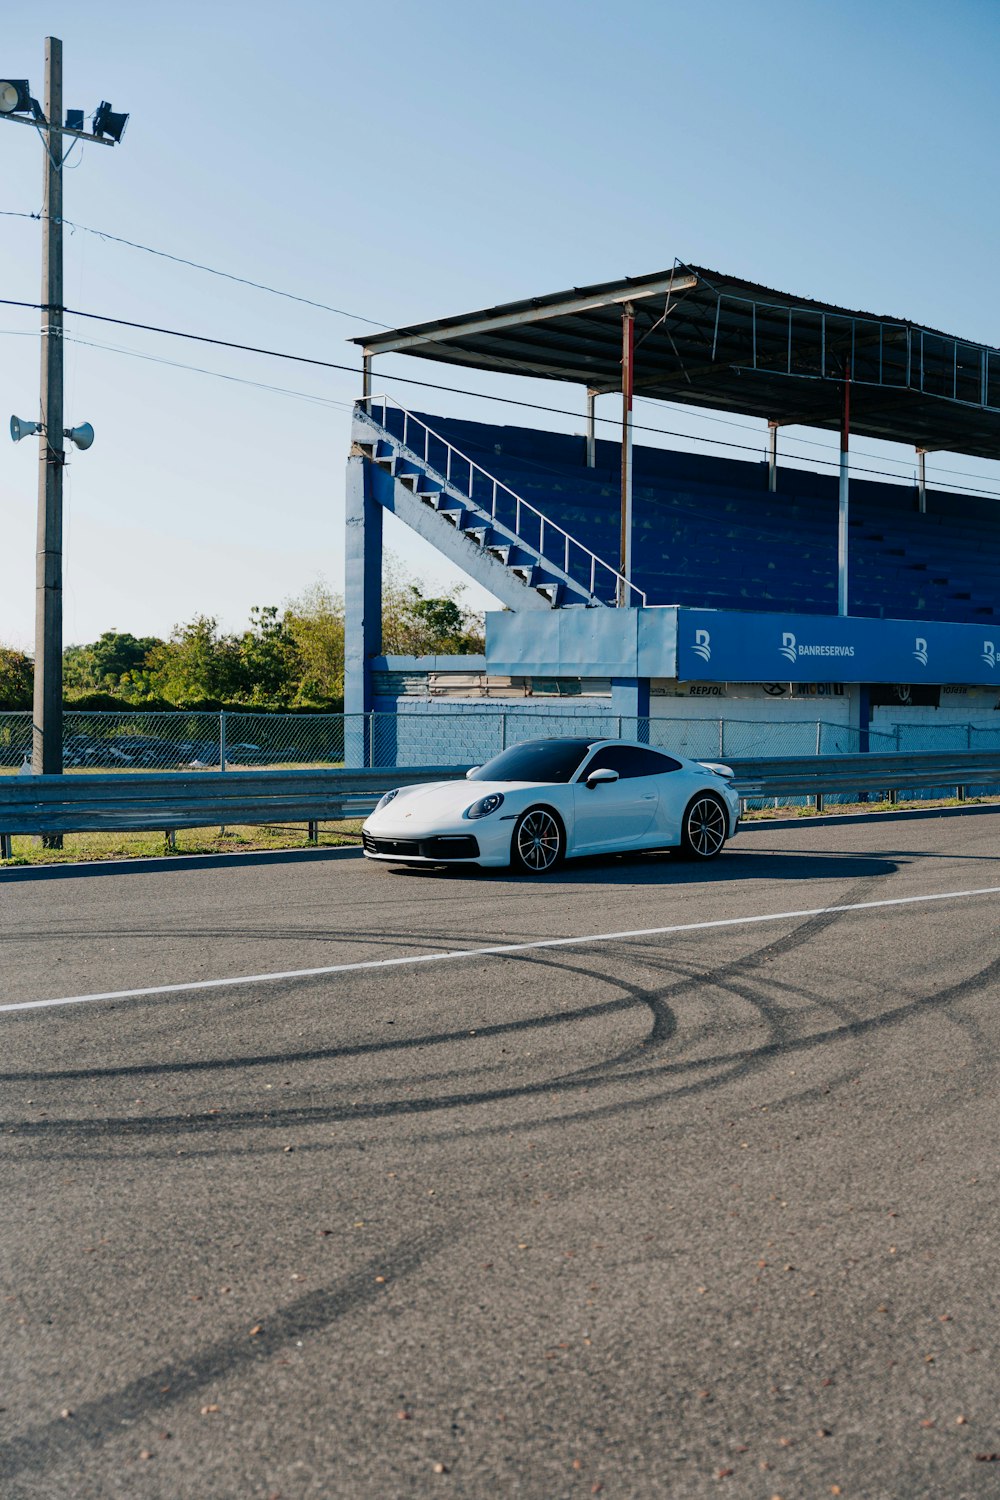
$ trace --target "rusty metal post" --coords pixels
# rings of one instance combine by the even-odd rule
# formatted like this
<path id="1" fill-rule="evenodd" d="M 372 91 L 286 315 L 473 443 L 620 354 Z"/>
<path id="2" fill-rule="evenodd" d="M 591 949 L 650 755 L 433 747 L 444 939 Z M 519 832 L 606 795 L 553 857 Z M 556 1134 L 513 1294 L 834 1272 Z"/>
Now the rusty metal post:
<path id="1" fill-rule="evenodd" d="M 926 450 L 918 447 L 916 451 L 918 463 L 918 509 L 920 514 L 925 514 L 927 507 L 926 484 Z"/>
<path id="2" fill-rule="evenodd" d="M 630 301 L 622 306 L 622 416 L 620 573 L 631 583 L 632 547 L 632 420 L 634 369 L 634 306 Z M 625 582 L 620 582 L 619 587 L 618 607 L 629 607 L 631 592 Z"/>

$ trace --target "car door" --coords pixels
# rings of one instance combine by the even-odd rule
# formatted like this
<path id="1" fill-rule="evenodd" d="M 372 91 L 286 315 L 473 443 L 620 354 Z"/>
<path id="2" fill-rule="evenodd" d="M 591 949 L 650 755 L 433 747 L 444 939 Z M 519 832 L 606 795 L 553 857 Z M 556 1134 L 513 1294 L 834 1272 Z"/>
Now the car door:
<path id="1" fill-rule="evenodd" d="M 629 848 L 642 842 L 656 825 L 658 804 L 658 783 L 648 757 L 655 754 L 627 745 L 609 745 L 597 749 L 583 768 L 574 787 L 574 852 Z M 586 776 L 596 769 L 611 769 L 618 773 L 619 781 L 599 783 L 591 788 L 586 783 Z"/>

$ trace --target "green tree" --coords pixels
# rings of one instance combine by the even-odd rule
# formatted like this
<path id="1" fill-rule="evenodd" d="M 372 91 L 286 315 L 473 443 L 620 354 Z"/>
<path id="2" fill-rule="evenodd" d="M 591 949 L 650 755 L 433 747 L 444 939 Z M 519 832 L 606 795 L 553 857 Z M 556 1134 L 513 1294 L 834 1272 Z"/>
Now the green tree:
<path id="1" fill-rule="evenodd" d="M 239 695 L 245 702 L 256 704 L 289 707 L 296 698 L 302 673 L 302 664 L 295 635 L 285 617 L 281 617 L 275 606 L 253 606 L 250 627 L 239 640 Z"/>
<path id="2" fill-rule="evenodd" d="M 480 654 L 484 649 L 482 616 L 463 608 L 459 600 L 465 586 L 457 584 L 443 596 L 426 597 L 419 583 L 402 578 L 398 561 L 390 556 L 383 574 L 383 649 L 386 654 L 419 655 L 442 654 Z"/>
<path id="3" fill-rule="evenodd" d="M 178 705 L 210 699 L 226 701 L 239 694 L 243 678 L 240 642 L 230 635 L 220 635 L 216 618 L 200 615 L 186 624 L 175 626 L 168 641 L 153 648 L 147 659 L 149 687 L 156 695 Z"/>
<path id="4" fill-rule="evenodd" d="M 11 710 L 23 710 L 32 708 L 33 696 L 33 662 L 26 654 L 13 648 L 0 645 L 0 708 Z"/>
<path id="5" fill-rule="evenodd" d="M 164 643 L 155 637 L 136 638 L 131 632 L 106 631 L 95 642 L 84 645 L 70 645 L 63 653 L 64 688 L 67 692 L 84 693 L 107 691 L 129 698 L 142 682 L 146 661 L 150 652 Z"/>
<path id="6" fill-rule="evenodd" d="M 294 639 L 300 666 L 300 673 L 295 702 L 322 705 L 342 703 L 343 694 L 344 664 L 344 605 L 341 597 L 332 593 L 324 582 L 317 581 L 298 596 L 287 602 L 284 614 L 284 624 Z"/>

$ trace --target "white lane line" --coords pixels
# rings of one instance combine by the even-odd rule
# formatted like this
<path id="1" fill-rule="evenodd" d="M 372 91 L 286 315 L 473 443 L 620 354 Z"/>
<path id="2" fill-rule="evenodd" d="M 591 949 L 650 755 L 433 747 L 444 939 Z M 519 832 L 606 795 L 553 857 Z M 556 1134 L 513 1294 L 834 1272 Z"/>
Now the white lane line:
<path id="1" fill-rule="evenodd" d="M 1000 894 L 1000 887 L 988 887 L 788 911 L 772 914 L 752 915 L 605 933 L 535 940 L 526 942 L 443 951 L 286 971 L 178 983 L 126 990 L 0 1004 L 0 1013 L 200 991 L 245 985 L 509 954 L 515 954 L 535 950 L 602 943 L 712 929 L 776 922 L 785 920 Z"/>

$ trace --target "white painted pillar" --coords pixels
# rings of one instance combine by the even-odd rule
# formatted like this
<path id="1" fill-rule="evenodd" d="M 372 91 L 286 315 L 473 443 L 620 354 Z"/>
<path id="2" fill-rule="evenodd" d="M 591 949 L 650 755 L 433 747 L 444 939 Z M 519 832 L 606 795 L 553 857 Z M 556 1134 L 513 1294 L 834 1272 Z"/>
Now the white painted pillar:
<path id="1" fill-rule="evenodd" d="M 632 439 L 632 419 L 634 370 L 634 305 L 626 302 L 622 310 L 622 412 L 620 572 L 630 583 L 632 574 L 632 524 L 633 520 Z M 631 600 L 631 591 L 623 582 L 619 587 L 619 607 L 629 607 Z"/>
<path id="2" fill-rule="evenodd" d="M 838 612 L 842 617 L 848 614 L 848 573 L 849 469 L 848 457 L 850 421 L 850 362 L 848 358 L 845 365 L 843 388 L 843 405 L 841 427 L 839 495 L 838 564 Z"/>

